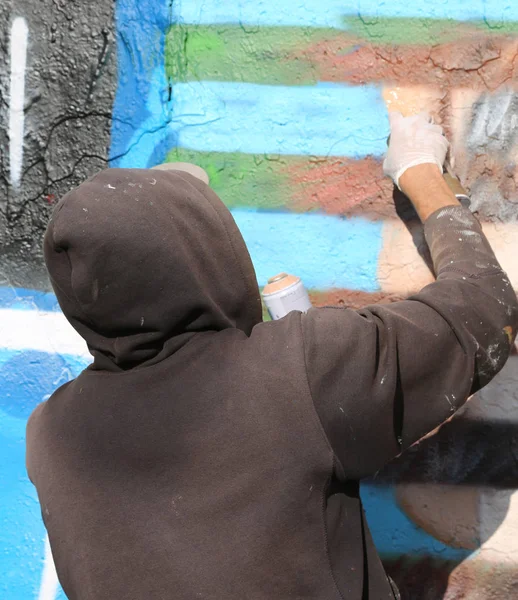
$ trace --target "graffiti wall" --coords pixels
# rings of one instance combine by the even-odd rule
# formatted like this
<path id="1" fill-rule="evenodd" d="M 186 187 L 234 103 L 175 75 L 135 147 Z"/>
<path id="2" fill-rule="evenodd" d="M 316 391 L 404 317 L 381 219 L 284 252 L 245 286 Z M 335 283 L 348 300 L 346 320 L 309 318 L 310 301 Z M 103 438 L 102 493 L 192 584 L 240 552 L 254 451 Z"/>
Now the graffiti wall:
<path id="1" fill-rule="evenodd" d="M 106 165 L 144 168 L 168 161 L 193 161 L 208 171 L 212 186 L 232 211 L 250 249 L 260 285 L 281 269 L 301 275 L 316 305 L 335 304 L 353 307 L 401 299 L 434 279 L 418 222 L 383 174 L 381 164 L 388 133 L 388 110 L 433 112 L 452 140 L 456 171 L 471 192 L 475 209 L 501 262 L 518 291 L 518 6 L 507 0 L 452 0 L 448 2 L 357 0 L 234 0 L 123 0 L 89 3 L 67 0 L 8 0 L 0 5 L 0 50 L 5 68 L 0 71 L 0 597 L 5 600 L 62 599 L 34 490 L 24 473 L 24 428 L 31 409 L 90 362 L 87 349 L 62 316 L 44 274 L 40 241 L 53 204 L 66 191 Z M 518 359 L 515 354 L 500 375 L 451 422 L 363 485 L 363 497 L 375 541 L 387 568 L 408 600 L 509 600 L 518 594 Z"/>

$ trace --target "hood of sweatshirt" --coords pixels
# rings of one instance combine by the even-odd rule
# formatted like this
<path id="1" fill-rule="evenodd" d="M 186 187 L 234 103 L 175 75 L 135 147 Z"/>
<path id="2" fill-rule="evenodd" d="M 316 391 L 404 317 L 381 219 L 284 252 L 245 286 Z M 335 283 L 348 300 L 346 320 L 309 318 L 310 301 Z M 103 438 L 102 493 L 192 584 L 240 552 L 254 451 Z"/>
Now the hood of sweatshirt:
<path id="1" fill-rule="evenodd" d="M 190 174 L 176 171 L 129 169 L 108 169 L 94 176 L 62 198 L 52 215 L 44 240 L 45 259 L 51 282 L 63 312 L 71 324 L 85 340 L 94 358 L 92 368 L 116 371 L 149 366 L 171 355 L 184 345 L 197 333 L 235 328 L 249 335 L 253 327 L 262 320 L 261 303 L 255 273 L 247 248 L 231 213 L 207 185 Z"/>

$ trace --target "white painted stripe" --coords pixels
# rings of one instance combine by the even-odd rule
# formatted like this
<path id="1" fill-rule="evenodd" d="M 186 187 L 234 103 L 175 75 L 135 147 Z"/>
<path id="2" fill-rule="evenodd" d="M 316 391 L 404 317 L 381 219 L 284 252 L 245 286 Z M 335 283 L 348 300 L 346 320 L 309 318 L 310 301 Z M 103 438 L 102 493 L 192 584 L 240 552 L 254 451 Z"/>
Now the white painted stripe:
<path id="1" fill-rule="evenodd" d="M 44 565 L 38 599 L 39 600 L 55 600 L 58 592 L 59 583 L 54 563 L 49 541 L 48 536 L 45 537 L 45 552 Z"/>
<path id="2" fill-rule="evenodd" d="M 28 349 L 51 353 L 66 354 L 92 358 L 84 341 L 68 322 L 61 312 L 45 312 L 11 309 L 0 309 L 0 347 L 12 350 L 24 350 Z"/>
<path id="3" fill-rule="evenodd" d="M 23 159 L 24 131 L 25 78 L 28 36 L 28 28 L 24 18 L 18 17 L 13 21 L 11 29 L 10 46 L 11 67 L 10 84 L 9 124 L 10 156 L 10 179 L 13 186 L 18 187 L 20 183 Z"/>

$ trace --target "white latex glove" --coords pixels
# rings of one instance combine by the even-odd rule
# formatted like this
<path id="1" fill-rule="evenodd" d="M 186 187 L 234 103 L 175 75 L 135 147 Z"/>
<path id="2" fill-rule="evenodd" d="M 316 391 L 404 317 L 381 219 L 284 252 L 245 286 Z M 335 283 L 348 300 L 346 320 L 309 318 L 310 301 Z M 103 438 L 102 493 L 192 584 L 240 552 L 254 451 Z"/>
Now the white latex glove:
<path id="1" fill-rule="evenodd" d="M 384 173 L 392 178 L 395 184 L 399 187 L 399 179 L 404 172 L 411 167 L 422 164 L 431 163 L 436 164 L 442 173 L 449 145 L 448 140 L 444 137 L 442 127 L 433 123 L 431 118 L 424 114 L 420 114 L 415 116 L 405 117 L 399 112 L 390 112 L 389 117 L 391 130 L 389 147 L 383 165 Z"/>

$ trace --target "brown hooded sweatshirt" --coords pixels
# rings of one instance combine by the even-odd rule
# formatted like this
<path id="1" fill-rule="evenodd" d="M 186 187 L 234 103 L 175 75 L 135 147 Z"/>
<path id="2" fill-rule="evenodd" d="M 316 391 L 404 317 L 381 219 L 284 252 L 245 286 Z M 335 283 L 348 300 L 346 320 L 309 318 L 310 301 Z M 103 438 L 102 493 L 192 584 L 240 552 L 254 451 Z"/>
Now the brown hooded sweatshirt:
<path id="1" fill-rule="evenodd" d="M 500 268 L 475 218 L 464 208 L 441 209 L 424 225 L 438 280 L 408 301 L 358 310 L 327 308 L 292 313 L 278 322 L 262 323 L 260 301 L 254 272 L 245 244 L 228 210 L 207 186 L 187 173 L 115 169 L 102 172 L 65 196 L 56 208 L 45 238 L 45 254 L 51 281 L 64 313 L 87 343 L 94 357 L 93 365 L 34 410 L 27 429 L 27 470 L 37 489 L 60 581 L 70 600 L 273 600 L 387 600 L 394 597 L 370 537 L 359 498 L 359 480 L 376 472 L 395 456 L 443 422 L 504 366 L 518 325 L 518 306 L 512 287 Z"/>

